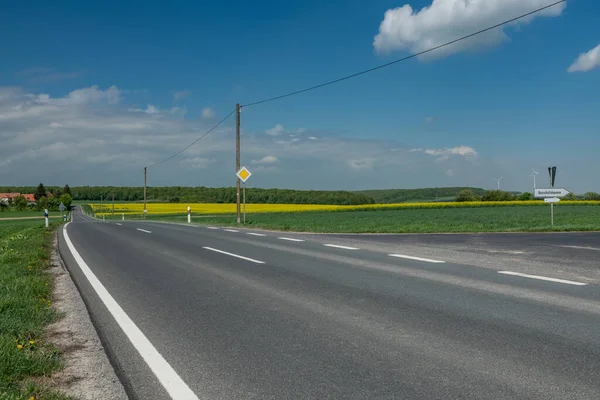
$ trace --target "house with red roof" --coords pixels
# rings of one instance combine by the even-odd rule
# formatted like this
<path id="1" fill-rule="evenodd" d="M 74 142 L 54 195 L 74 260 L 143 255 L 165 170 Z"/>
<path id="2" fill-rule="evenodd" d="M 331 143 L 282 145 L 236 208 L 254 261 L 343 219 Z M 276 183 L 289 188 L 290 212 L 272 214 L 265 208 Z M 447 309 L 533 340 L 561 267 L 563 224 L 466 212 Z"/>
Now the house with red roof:
<path id="1" fill-rule="evenodd" d="M 5 204 L 10 204 L 8 203 L 12 200 L 13 202 L 15 198 L 19 196 L 23 196 L 27 201 L 29 203 L 36 203 L 36 200 L 34 194 L 24 194 L 16 192 L 11 192 L 13 193 L 0 193 L 0 202 L 4 203 Z"/>

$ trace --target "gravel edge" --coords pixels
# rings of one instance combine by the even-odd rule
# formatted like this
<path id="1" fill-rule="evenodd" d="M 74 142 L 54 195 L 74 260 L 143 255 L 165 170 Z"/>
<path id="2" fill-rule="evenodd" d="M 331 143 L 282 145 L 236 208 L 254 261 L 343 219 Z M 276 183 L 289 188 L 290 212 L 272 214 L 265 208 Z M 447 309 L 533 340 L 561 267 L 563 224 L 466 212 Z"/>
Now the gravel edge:
<path id="1" fill-rule="evenodd" d="M 62 356 L 65 368 L 51 377 L 54 388 L 61 391 L 70 396 L 83 400 L 127 400 L 128 397 L 110 362 L 93 324 L 85 304 L 66 267 L 58 251 L 58 230 L 54 236 L 51 254 L 51 265 L 50 272 L 54 275 L 53 306 L 63 317 L 48 327 L 48 333 L 52 342 L 62 350 Z"/>

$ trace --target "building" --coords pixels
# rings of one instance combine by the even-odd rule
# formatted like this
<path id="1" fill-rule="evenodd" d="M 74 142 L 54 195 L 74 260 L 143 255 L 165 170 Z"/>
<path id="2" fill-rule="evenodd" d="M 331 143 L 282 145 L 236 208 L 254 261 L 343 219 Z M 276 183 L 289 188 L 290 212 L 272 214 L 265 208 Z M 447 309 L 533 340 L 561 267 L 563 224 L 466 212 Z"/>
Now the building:
<path id="1" fill-rule="evenodd" d="M 36 203 L 35 197 L 34 194 L 25 194 L 13 192 L 11 193 L 0 193 L 0 202 L 5 204 L 9 204 L 11 200 L 19 196 L 23 196 L 27 201 L 29 203 Z"/>

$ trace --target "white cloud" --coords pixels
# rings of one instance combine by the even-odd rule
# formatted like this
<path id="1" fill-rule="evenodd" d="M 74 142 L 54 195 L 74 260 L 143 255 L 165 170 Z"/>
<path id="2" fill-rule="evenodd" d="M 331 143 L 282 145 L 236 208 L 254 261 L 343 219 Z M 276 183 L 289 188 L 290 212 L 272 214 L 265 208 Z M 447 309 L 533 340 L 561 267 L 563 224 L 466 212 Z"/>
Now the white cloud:
<path id="1" fill-rule="evenodd" d="M 432 116 L 428 116 L 425 118 L 425 122 L 428 124 L 429 124 L 433 122 L 435 118 Z"/>
<path id="2" fill-rule="evenodd" d="M 272 128 L 265 131 L 268 135 L 272 136 L 276 136 L 284 134 L 286 131 L 284 127 L 280 124 L 277 124 Z"/>
<path id="3" fill-rule="evenodd" d="M 205 169 L 209 167 L 209 166 L 217 161 L 215 158 L 208 158 L 197 156 L 195 157 L 183 159 L 180 163 L 180 164 L 191 167 L 191 168 L 200 169 Z"/>
<path id="4" fill-rule="evenodd" d="M 175 92 L 173 95 L 173 100 L 176 101 L 177 101 L 190 95 L 191 93 L 191 91 L 187 89 L 184 90 Z"/>
<path id="5" fill-rule="evenodd" d="M 431 4 L 418 11 L 414 9 L 408 4 L 386 11 L 378 33 L 374 39 L 373 45 L 377 52 L 408 51 L 412 53 L 417 53 L 486 28 L 526 13 L 549 4 L 550 0 L 434 0 Z M 507 39 L 506 27 L 500 27 L 435 51 L 429 57 L 439 57 L 468 50 L 495 45 Z M 566 3 L 560 4 L 519 20 L 511 25 L 524 24 L 531 22 L 535 18 L 544 16 L 551 17 L 559 16 L 566 7 Z"/>
<path id="6" fill-rule="evenodd" d="M 429 155 L 446 157 L 452 155 L 456 155 L 468 157 L 478 157 L 478 153 L 472 147 L 466 146 L 457 146 L 457 147 L 437 149 L 421 149 L 419 148 L 411 149 L 410 152 L 420 152 Z"/>
<path id="7" fill-rule="evenodd" d="M 160 111 L 156 106 L 152 105 L 149 104 L 145 110 L 143 111 L 147 114 L 156 114 L 160 112 Z"/>
<path id="8" fill-rule="evenodd" d="M 317 137 L 313 136 L 309 136 L 308 139 L 314 141 L 318 140 Z"/>
<path id="9" fill-rule="evenodd" d="M 252 163 L 255 164 L 272 164 L 278 162 L 278 161 L 277 157 L 270 155 L 269 155 L 257 160 L 252 160 Z"/>
<path id="10" fill-rule="evenodd" d="M 216 113 L 214 109 L 209 107 L 206 107 L 202 109 L 201 115 L 203 119 L 211 119 L 215 117 L 216 115 Z"/>
<path id="11" fill-rule="evenodd" d="M 568 68 L 568 72 L 586 72 L 598 67 L 600 67 L 600 44 L 586 53 L 581 53 L 575 62 Z"/>
<path id="12" fill-rule="evenodd" d="M 364 158 L 360 159 L 352 159 L 347 161 L 347 165 L 352 169 L 357 171 L 364 170 L 370 170 L 372 169 L 374 164 L 374 160 L 370 158 Z"/>
<path id="13" fill-rule="evenodd" d="M 452 169 L 447 169 L 446 171 L 446 175 L 450 177 L 456 176 L 455 175 L 454 170 Z"/>

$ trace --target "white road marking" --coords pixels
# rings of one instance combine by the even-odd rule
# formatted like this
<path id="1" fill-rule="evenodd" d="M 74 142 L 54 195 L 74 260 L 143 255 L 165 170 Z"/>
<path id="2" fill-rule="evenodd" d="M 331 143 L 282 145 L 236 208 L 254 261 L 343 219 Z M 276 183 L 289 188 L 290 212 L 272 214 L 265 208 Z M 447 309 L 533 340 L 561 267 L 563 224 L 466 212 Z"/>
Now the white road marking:
<path id="1" fill-rule="evenodd" d="M 350 250 L 359 250 L 358 248 L 354 247 L 345 246 L 332 244 L 323 244 L 323 246 L 335 248 Z"/>
<path id="2" fill-rule="evenodd" d="M 522 251 L 518 251 L 504 250 L 487 250 L 487 252 L 492 253 L 498 253 L 515 254 L 523 254 L 526 252 Z"/>
<path id="3" fill-rule="evenodd" d="M 126 335 L 134 347 L 152 371 L 172 399 L 181 399 L 200 400 L 157 350 L 116 301 L 98 279 L 80 255 L 71 241 L 67 232 L 67 228 L 70 223 L 67 223 L 63 229 L 65 241 L 70 251 L 79 267 L 97 294 L 122 330 Z"/>
<path id="4" fill-rule="evenodd" d="M 255 263 L 260 264 L 265 264 L 265 262 L 261 261 L 235 254 L 209 247 L 203 247 L 204 249 L 223 254 L 245 260 Z"/>
<path id="5" fill-rule="evenodd" d="M 151 234 L 153 232 L 139 228 L 136 228 L 137 230 L 143 232 Z"/>
<path id="6" fill-rule="evenodd" d="M 390 257 L 393 257 L 407 259 L 432 263 L 445 263 L 445 261 L 437 260 L 412 256 L 405 255 L 399 254 L 389 254 Z"/>
<path id="7" fill-rule="evenodd" d="M 232 232 L 236 233 L 240 231 L 239 230 L 229 229 L 223 229 L 228 232 Z"/>
<path id="8" fill-rule="evenodd" d="M 303 242 L 306 240 L 292 238 L 284 237 L 278 237 L 278 239 L 287 241 L 298 242 Z"/>
<path id="9" fill-rule="evenodd" d="M 506 271 L 498 271 L 499 274 L 503 274 L 507 275 L 523 277 L 528 278 L 541 280 L 559 283 L 570 284 L 570 285 L 583 286 L 587 285 L 587 283 L 573 281 L 553 278 L 542 276 L 525 274 L 516 272 Z"/>
<path id="10" fill-rule="evenodd" d="M 578 249 L 587 250 L 600 251 L 600 248 L 591 247 L 585 246 L 567 245 L 556 245 L 559 247 L 567 248 Z"/>
<path id="11" fill-rule="evenodd" d="M 255 236 L 264 237 L 268 235 L 264 234 L 251 232 L 247 232 L 249 233 L 245 233 L 248 235 Z"/>
<path id="12" fill-rule="evenodd" d="M 116 223 L 116 225 L 121 226 L 123 225 L 120 223 Z"/>
<path id="13" fill-rule="evenodd" d="M 209 227 L 205 227 L 208 229 L 215 230 L 219 230 L 219 228 L 217 227 L 207 226 Z"/>

